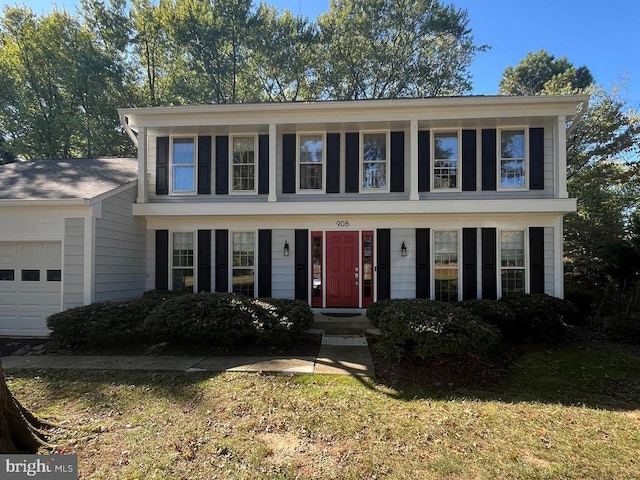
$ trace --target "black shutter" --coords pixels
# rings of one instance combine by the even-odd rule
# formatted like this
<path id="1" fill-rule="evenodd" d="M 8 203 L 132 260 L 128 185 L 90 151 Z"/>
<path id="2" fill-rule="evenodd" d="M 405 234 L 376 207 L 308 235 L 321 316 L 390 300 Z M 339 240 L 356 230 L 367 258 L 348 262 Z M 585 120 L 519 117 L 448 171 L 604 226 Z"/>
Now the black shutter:
<path id="1" fill-rule="evenodd" d="M 258 230 L 258 296 L 262 298 L 271 297 L 272 293 L 272 230 Z"/>
<path id="2" fill-rule="evenodd" d="M 496 168 L 497 162 L 497 133 L 496 129 L 482 129 L 482 190 L 496 190 L 496 184 L 497 172 Z"/>
<path id="3" fill-rule="evenodd" d="M 391 146 L 391 158 L 390 189 L 391 192 L 404 192 L 404 166 L 405 162 L 404 153 L 404 132 L 400 131 L 396 132 L 391 132 L 390 136 Z"/>
<path id="4" fill-rule="evenodd" d="M 296 134 L 283 134 L 283 172 L 282 177 L 283 193 L 296 193 Z"/>
<path id="5" fill-rule="evenodd" d="M 419 192 L 426 192 L 430 191 L 430 131 L 418 131 L 418 188 Z"/>
<path id="6" fill-rule="evenodd" d="M 308 230 L 302 229 L 295 229 L 295 299 L 308 302 L 308 279 L 309 275 L 308 270 L 309 253 L 308 244 Z"/>
<path id="7" fill-rule="evenodd" d="M 544 293 L 545 274 L 544 269 L 544 227 L 529 227 L 529 234 L 530 266 L 530 293 Z"/>
<path id="8" fill-rule="evenodd" d="M 426 299 L 430 298 L 430 228 L 418 228 L 416 231 L 416 298 L 422 298 Z"/>
<path id="9" fill-rule="evenodd" d="M 463 283 L 463 300 L 477 299 L 477 228 L 463 228 L 462 233 L 463 259 L 462 257 L 463 265 Z"/>
<path id="10" fill-rule="evenodd" d="M 211 151 L 212 149 L 211 136 L 198 136 L 198 183 L 197 194 L 211 194 Z"/>
<path id="11" fill-rule="evenodd" d="M 345 134 L 345 192 L 350 193 L 359 193 L 359 165 L 360 161 L 359 154 L 359 133 L 355 132 Z"/>
<path id="12" fill-rule="evenodd" d="M 229 178 L 229 136 L 216 136 L 216 175 L 215 173 L 216 180 L 216 194 L 220 195 L 224 195 L 228 194 Z"/>
<path id="13" fill-rule="evenodd" d="M 156 195 L 168 195 L 169 169 L 169 137 L 156 137 Z"/>
<path id="14" fill-rule="evenodd" d="M 391 284 L 391 263 L 390 258 L 391 254 L 390 249 L 390 229 L 377 229 L 377 264 L 376 268 L 377 274 L 377 301 L 391 298 L 390 297 Z"/>
<path id="15" fill-rule="evenodd" d="M 544 190 L 544 128 L 529 128 L 529 150 L 530 172 L 529 188 L 532 190 Z"/>
<path id="16" fill-rule="evenodd" d="M 228 275 L 229 271 L 228 260 L 228 230 L 215 230 L 215 292 L 229 292 L 228 283 Z"/>
<path id="17" fill-rule="evenodd" d="M 269 194 L 269 135 L 260 135 L 258 145 L 258 194 Z"/>
<path id="18" fill-rule="evenodd" d="M 326 193 L 340 193 L 340 133 L 331 133 L 327 135 L 327 148 L 326 159 L 327 163 L 326 186 Z"/>
<path id="19" fill-rule="evenodd" d="M 481 232 L 482 244 L 482 299 L 497 299 L 496 251 L 496 244 L 497 230 L 494 228 L 482 228 Z"/>
<path id="20" fill-rule="evenodd" d="M 476 191 L 476 159 L 477 155 L 476 140 L 476 130 L 462 130 L 462 191 Z"/>
<path id="21" fill-rule="evenodd" d="M 169 234 L 168 230 L 156 230 L 155 237 L 156 235 L 155 242 L 156 242 L 155 249 L 155 290 L 168 290 L 169 258 Z"/>
<path id="22" fill-rule="evenodd" d="M 211 292 L 211 230 L 198 230 L 198 268 L 197 275 L 198 279 L 197 288 L 199 292 Z"/>

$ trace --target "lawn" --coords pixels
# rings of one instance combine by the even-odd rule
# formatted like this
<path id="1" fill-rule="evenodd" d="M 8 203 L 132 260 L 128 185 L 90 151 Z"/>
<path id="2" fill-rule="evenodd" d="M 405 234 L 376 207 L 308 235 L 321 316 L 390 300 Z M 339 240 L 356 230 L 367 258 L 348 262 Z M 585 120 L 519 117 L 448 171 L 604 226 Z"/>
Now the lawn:
<path id="1" fill-rule="evenodd" d="M 429 383 L 424 385 L 336 376 L 274 376 L 254 374 L 184 375 L 133 372 L 29 371 L 12 372 L 7 381 L 18 398 L 38 415 L 63 425 L 52 433 L 59 452 L 78 453 L 81 478 L 108 479 L 446 479 L 640 479 L 640 354 L 616 348 L 574 346 L 560 350 L 533 348 L 516 357 L 508 375 L 488 386 Z"/>

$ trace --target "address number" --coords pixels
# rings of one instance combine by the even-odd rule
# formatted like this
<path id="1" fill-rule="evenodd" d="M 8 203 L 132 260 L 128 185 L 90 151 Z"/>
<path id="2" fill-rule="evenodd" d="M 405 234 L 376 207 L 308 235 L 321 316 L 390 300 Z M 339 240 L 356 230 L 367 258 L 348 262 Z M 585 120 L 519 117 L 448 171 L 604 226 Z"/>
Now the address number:
<path id="1" fill-rule="evenodd" d="M 347 220 L 337 220 L 336 223 L 337 227 L 342 228 L 350 227 L 349 226 L 349 221 Z"/>

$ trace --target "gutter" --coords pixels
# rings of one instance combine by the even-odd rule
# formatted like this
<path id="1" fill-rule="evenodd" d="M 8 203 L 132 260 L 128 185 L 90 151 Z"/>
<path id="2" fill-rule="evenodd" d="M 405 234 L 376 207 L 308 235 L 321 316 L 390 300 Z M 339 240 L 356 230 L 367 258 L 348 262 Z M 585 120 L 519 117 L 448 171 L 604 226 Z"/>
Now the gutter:
<path id="1" fill-rule="evenodd" d="M 89 199 L 59 199 L 55 200 L 37 199 L 36 200 L 30 199 L 0 199 L 0 207 L 31 207 L 64 206 L 89 206 Z"/>
<path id="2" fill-rule="evenodd" d="M 577 125 L 585 114 L 588 109 L 589 103 L 589 97 L 587 97 L 587 99 L 582 102 L 582 107 L 581 109 L 574 118 L 573 120 L 567 129 L 566 133 L 568 137 L 573 131 L 574 131 Z"/>

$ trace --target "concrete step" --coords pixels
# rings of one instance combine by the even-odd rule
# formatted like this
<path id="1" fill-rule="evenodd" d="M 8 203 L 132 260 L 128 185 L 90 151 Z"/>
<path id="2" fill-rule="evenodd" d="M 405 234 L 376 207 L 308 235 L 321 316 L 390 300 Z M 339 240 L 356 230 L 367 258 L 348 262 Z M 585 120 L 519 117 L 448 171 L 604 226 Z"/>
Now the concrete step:
<path id="1" fill-rule="evenodd" d="M 325 334 L 322 338 L 322 345 L 339 346 L 349 347 L 354 346 L 368 346 L 366 338 L 362 335 L 339 335 Z"/>

